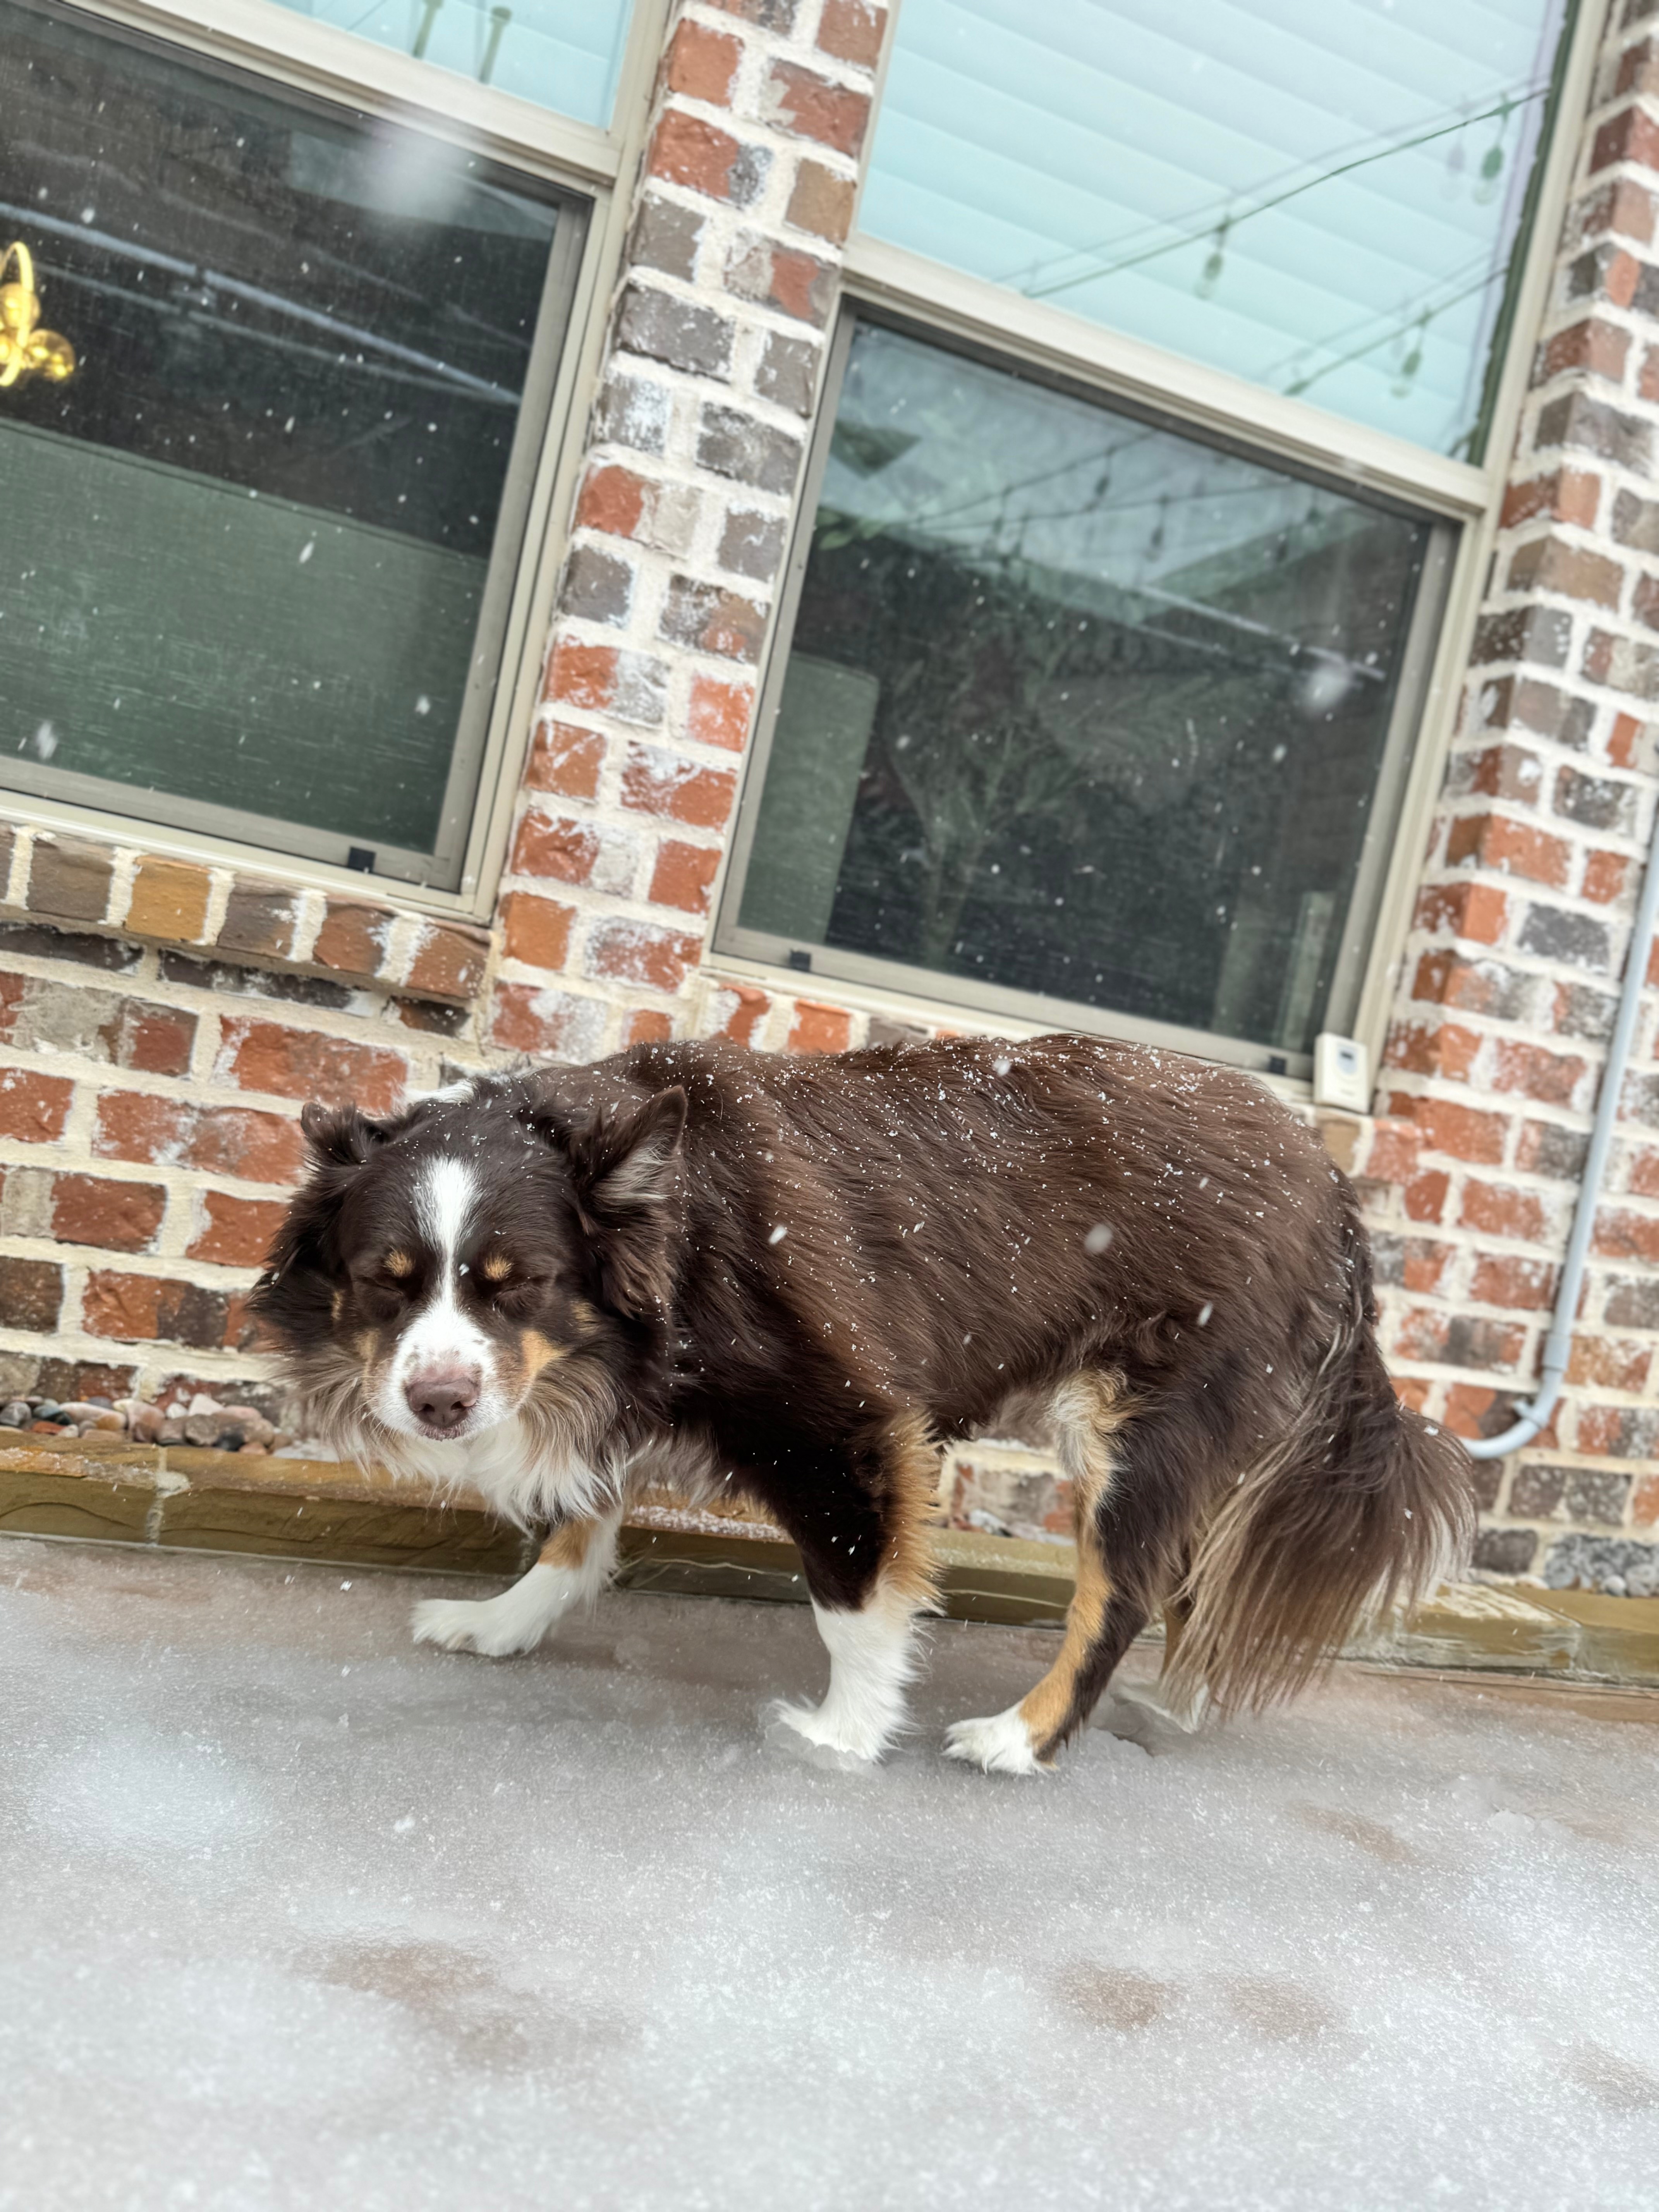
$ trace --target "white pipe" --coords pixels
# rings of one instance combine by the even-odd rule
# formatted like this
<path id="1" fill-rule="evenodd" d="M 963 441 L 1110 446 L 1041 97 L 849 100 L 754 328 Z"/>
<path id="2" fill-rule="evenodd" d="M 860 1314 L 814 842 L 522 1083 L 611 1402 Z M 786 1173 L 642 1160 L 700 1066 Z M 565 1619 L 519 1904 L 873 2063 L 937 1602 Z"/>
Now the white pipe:
<path id="1" fill-rule="evenodd" d="M 1571 1236 L 1567 1246 L 1551 1326 L 1544 1343 L 1539 1388 L 1534 1398 L 1518 1409 L 1514 1425 L 1497 1437 L 1465 1443 L 1470 1456 L 1479 1462 L 1498 1459 L 1531 1443 L 1545 1429 L 1555 1409 L 1569 1361 L 1573 1328 L 1600 1201 L 1601 1186 L 1613 1139 L 1625 1077 L 1636 1030 L 1659 908 L 1659 808 L 1657 805 L 1649 857 L 1632 930 L 1620 1003 L 1609 1044 Z"/>

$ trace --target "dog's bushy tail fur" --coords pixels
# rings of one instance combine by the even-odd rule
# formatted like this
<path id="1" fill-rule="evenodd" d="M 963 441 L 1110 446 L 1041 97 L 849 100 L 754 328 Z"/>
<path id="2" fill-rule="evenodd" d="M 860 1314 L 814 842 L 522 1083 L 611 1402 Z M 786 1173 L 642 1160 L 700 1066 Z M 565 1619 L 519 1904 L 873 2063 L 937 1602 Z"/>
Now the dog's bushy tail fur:
<path id="1" fill-rule="evenodd" d="M 1425 1593 L 1466 1559 L 1476 1516 L 1471 1463 L 1457 1438 L 1398 1401 L 1370 1325 L 1368 1269 L 1362 1245 L 1356 1252 L 1355 1300 L 1289 1432 L 1225 1495 L 1200 1536 L 1182 1595 L 1190 1612 L 1168 1676 L 1175 1698 L 1192 1698 L 1204 1685 L 1224 1708 L 1258 1710 L 1301 1689 L 1348 1641 L 1363 1618 Z"/>

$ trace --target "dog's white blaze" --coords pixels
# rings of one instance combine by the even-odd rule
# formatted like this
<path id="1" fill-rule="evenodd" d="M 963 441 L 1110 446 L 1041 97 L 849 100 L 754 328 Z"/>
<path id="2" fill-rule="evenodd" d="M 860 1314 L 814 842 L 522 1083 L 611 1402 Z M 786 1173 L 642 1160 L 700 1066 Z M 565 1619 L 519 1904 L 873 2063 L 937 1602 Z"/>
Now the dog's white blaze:
<path id="1" fill-rule="evenodd" d="M 406 1385 L 418 1374 L 433 1368 L 459 1367 L 477 1371 L 480 1387 L 477 1403 L 464 1426 L 472 1435 L 504 1419 L 511 1410 L 495 1369 L 495 1349 L 489 1337 L 460 1310 L 457 1299 L 459 1258 L 479 1194 L 478 1176 L 470 1162 L 444 1156 L 425 1164 L 414 1195 L 417 1216 L 439 1262 L 432 1296 L 404 1329 L 396 1353 L 383 1376 L 375 1411 L 380 1419 L 397 1433 L 410 1437 L 422 1434 L 404 1397 Z"/>
<path id="2" fill-rule="evenodd" d="M 948 1757 L 980 1766 L 983 1771 L 1028 1775 L 1044 1771 L 1037 1759 L 1029 1729 L 1017 1705 L 997 1715 L 955 1723 L 947 1730 L 945 1751 Z"/>
<path id="3" fill-rule="evenodd" d="M 609 1582 L 614 1568 L 622 1514 L 618 1509 L 596 1525 L 580 1568 L 569 1569 L 539 1563 L 496 1598 L 483 1601 L 435 1600 L 416 1604 L 412 1615 L 414 1639 L 490 1656 L 504 1656 L 532 1650 L 568 1610 L 595 1599 Z"/>
<path id="4" fill-rule="evenodd" d="M 818 1631 L 830 1655 L 830 1686 L 823 1701 L 815 1708 L 780 1700 L 771 1707 L 771 1715 L 810 1741 L 866 1760 L 878 1759 L 905 1718 L 904 1689 L 915 1674 L 913 1608 L 892 1594 L 878 1591 L 870 1604 L 860 1610 L 830 1610 L 812 1604 Z"/>

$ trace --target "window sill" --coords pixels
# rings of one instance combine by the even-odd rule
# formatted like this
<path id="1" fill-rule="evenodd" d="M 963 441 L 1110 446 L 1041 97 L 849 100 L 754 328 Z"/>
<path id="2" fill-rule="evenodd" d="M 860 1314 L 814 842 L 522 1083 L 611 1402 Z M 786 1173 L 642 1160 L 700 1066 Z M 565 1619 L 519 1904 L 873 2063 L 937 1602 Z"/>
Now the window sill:
<path id="1" fill-rule="evenodd" d="M 491 945 L 490 932 L 474 922 L 435 918 L 380 897 L 295 886 L 243 872 L 85 838 L 0 824 L 0 918 L 15 927 L 20 918 L 64 929 L 183 949 L 234 963 L 307 975 L 450 1007 L 471 1006 L 483 986 Z"/>

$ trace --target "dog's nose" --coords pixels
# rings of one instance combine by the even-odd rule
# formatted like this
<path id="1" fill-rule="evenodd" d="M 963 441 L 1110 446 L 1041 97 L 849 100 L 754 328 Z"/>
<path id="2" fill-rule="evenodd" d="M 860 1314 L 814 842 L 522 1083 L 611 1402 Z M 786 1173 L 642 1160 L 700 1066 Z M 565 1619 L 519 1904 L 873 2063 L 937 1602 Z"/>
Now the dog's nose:
<path id="1" fill-rule="evenodd" d="M 429 1370 L 414 1376 L 405 1386 L 404 1397 L 416 1419 L 429 1429 L 446 1431 L 458 1428 L 477 1403 L 479 1379 L 477 1370 L 456 1367 Z"/>

